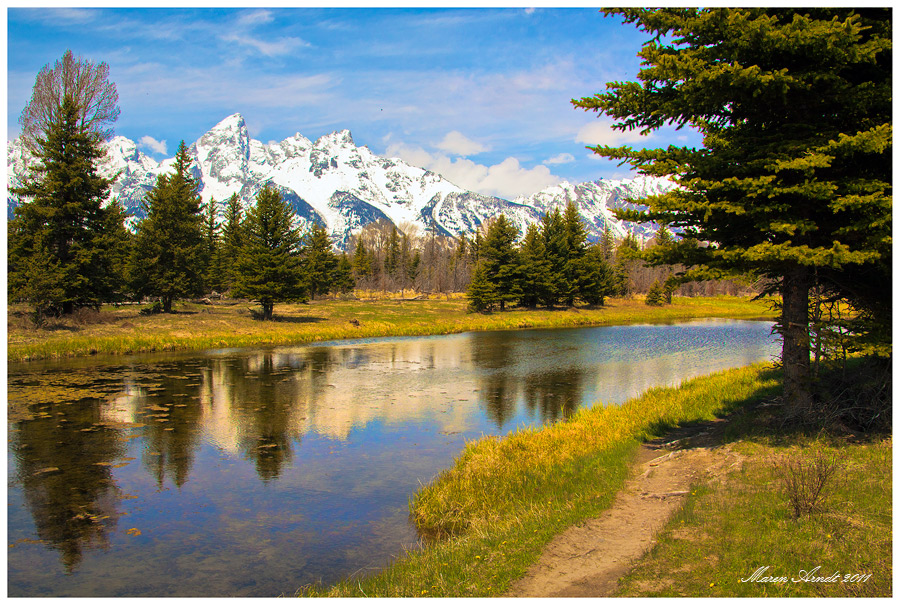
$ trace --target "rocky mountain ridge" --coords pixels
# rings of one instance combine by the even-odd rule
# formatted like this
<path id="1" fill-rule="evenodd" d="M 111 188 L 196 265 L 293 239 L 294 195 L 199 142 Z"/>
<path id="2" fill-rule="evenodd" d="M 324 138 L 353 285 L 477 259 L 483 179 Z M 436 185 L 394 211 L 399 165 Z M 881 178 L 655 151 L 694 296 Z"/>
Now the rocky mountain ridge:
<path id="1" fill-rule="evenodd" d="M 258 192 L 267 184 L 277 188 L 291 204 L 302 227 L 312 221 L 326 225 L 335 246 L 344 247 L 352 233 L 381 218 L 407 231 L 413 225 L 423 232 L 433 224 L 441 233 L 456 237 L 463 234 L 472 236 L 482 223 L 503 212 L 524 234 L 527 225 L 538 221 L 546 213 L 573 200 L 587 224 L 590 239 L 597 239 L 607 224 L 618 238 L 630 231 L 643 240 L 652 236 L 652 227 L 621 222 L 612 216 L 613 208 L 632 207 L 637 200 L 670 190 L 675 185 L 668 180 L 646 177 L 618 181 L 602 180 L 573 185 L 565 182 L 532 195 L 508 200 L 463 190 L 437 174 L 411 165 L 399 159 L 378 157 L 365 146 L 357 147 L 348 130 L 331 133 L 313 142 L 299 133 L 280 141 L 266 144 L 251 138 L 242 115 L 235 114 L 222 120 L 189 147 L 194 176 L 200 181 L 203 202 L 215 199 L 221 211 L 230 195 L 237 194 L 245 208 L 251 207 Z M 107 178 L 117 174 L 112 190 L 135 220 L 144 216 L 140 201 L 155 184 L 157 176 L 171 170 L 173 158 L 157 162 L 139 150 L 135 142 L 119 135 L 106 142 L 107 154 L 100 171 Z M 17 140 L 8 143 L 8 186 L 18 185 L 34 160 Z M 8 215 L 20 200 L 8 194 Z"/>

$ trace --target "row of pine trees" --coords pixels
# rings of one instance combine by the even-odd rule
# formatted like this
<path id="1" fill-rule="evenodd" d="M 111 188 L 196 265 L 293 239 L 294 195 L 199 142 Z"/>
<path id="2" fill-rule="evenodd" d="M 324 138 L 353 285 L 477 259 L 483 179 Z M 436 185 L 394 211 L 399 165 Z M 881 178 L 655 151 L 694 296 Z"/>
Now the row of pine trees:
<path id="1" fill-rule="evenodd" d="M 607 297 L 626 294 L 629 288 L 628 277 L 629 262 L 634 256 L 627 252 L 640 249 L 634 236 L 627 237 L 617 246 L 608 227 L 599 242 L 589 244 L 585 227 L 575 205 L 570 201 L 562 212 L 557 208 L 544 215 L 540 225 L 529 225 L 520 244 L 516 243 L 520 233 L 502 214 L 490 223 L 483 241 L 478 244 L 477 263 L 467 293 L 472 311 L 504 310 L 510 304 L 531 308 L 539 306 L 552 307 L 559 305 L 571 307 L 578 302 L 589 305 L 603 305 Z"/>

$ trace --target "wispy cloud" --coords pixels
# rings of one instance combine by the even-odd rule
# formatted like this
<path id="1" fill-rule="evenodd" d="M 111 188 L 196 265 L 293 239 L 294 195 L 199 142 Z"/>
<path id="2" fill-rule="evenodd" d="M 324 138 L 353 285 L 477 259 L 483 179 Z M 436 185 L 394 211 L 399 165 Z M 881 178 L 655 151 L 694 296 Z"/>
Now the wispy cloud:
<path id="1" fill-rule="evenodd" d="M 561 153 L 553 157 L 547 159 L 543 161 L 543 164 L 548 165 L 558 165 L 571 163 L 575 161 L 575 157 L 570 153 Z"/>
<path id="2" fill-rule="evenodd" d="M 236 21 L 239 26 L 248 27 L 253 27 L 260 24 L 263 24 L 272 22 L 274 18 L 270 10 L 263 9 L 245 12 L 244 12 L 239 15 Z"/>
<path id="3" fill-rule="evenodd" d="M 226 42 L 232 42 L 252 49 L 265 56 L 272 57 L 290 54 L 297 49 L 311 46 L 306 40 L 293 36 L 283 36 L 272 39 L 270 33 L 255 35 L 251 32 L 259 26 L 274 22 L 274 17 L 271 11 L 263 9 L 254 11 L 242 12 L 235 20 L 231 31 L 220 34 L 220 39 Z"/>
<path id="4" fill-rule="evenodd" d="M 159 141 L 149 135 L 145 135 L 140 139 L 139 144 L 140 147 L 146 149 L 155 154 L 159 154 L 163 155 L 167 154 L 167 144 L 165 140 Z"/>
<path id="5" fill-rule="evenodd" d="M 66 7 L 62 7 L 52 10 L 30 8 L 26 9 L 18 8 L 9 10 L 16 10 L 19 16 L 53 26 L 65 26 L 75 24 L 83 24 L 96 20 L 100 14 L 98 9 Z"/>
<path id="6" fill-rule="evenodd" d="M 311 46 L 308 42 L 296 37 L 283 37 L 273 41 L 268 40 L 244 34 L 235 34 L 224 35 L 221 39 L 227 42 L 235 42 L 239 44 L 253 48 L 261 54 L 271 57 L 285 55 L 290 53 L 299 48 Z"/>

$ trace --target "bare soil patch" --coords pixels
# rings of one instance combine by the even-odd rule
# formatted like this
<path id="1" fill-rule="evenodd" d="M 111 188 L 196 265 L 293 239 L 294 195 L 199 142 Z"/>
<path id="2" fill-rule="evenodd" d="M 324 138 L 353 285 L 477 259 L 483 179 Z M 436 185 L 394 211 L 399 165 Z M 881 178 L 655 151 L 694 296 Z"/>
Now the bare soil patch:
<path id="1" fill-rule="evenodd" d="M 725 420 L 699 423 L 677 429 L 664 438 L 643 444 L 634 466 L 633 476 L 618 495 L 612 507 L 599 517 L 565 531 L 548 544 L 538 562 L 509 590 L 507 597 L 608 597 L 616 590 L 618 581 L 654 543 L 656 535 L 676 510 L 681 507 L 692 486 L 702 482 L 715 482 L 729 472 L 741 468 L 744 457 L 720 442 Z"/>

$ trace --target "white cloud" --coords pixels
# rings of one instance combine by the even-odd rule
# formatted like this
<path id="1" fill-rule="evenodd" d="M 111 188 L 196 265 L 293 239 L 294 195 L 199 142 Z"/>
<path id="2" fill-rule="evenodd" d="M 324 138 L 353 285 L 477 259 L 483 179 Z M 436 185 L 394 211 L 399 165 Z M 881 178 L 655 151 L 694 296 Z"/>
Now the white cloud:
<path id="1" fill-rule="evenodd" d="M 409 163 L 437 173 L 459 187 L 486 195 L 492 195 L 509 199 L 522 195 L 528 195 L 545 188 L 559 183 L 561 179 L 553 175 L 546 166 L 540 165 L 530 169 L 522 167 L 517 158 L 509 157 L 500 163 L 490 166 L 479 164 L 465 158 L 452 159 L 443 154 L 433 154 L 419 147 L 397 143 L 387 146 L 386 155 L 393 157 L 398 157 Z"/>
<path id="2" fill-rule="evenodd" d="M 296 49 L 311 46 L 308 42 L 296 37 L 281 37 L 273 40 L 263 37 L 251 35 L 249 32 L 258 26 L 274 22 L 274 17 L 271 11 L 264 9 L 242 13 L 235 22 L 234 31 L 223 33 L 219 36 L 223 41 L 232 42 L 252 48 L 263 55 L 271 57 L 289 54 Z"/>
<path id="3" fill-rule="evenodd" d="M 139 146 L 143 148 L 147 149 L 153 153 L 165 155 L 167 152 L 167 144 L 166 140 L 158 141 L 154 138 L 146 135 L 139 140 Z"/>
<path id="4" fill-rule="evenodd" d="M 443 140 L 436 145 L 437 148 L 446 152 L 463 157 L 480 153 L 488 150 L 488 147 L 470 139 L 458 131 L 454 130 L 446 134 Z"/>
<path id="5" fill-rule="evenodd" d="M 571 163 L 575 161 L 575 157 L 569 153 L 561 153 L 556 156 L 547 159 L 543 161 L 543 164 L 548 165 L 555 165 Z"/>
<path id="6" fill-rule="evenodd" d="M 246 27 L 252 27 L 258 25 L 272 22 L 274 18 L 270 10 L 263 9 L 245 12 L 240 15 L 237 20 L 238 25 Z"/>
<path id="7" fill-rule="evenodd" d="M 648 141 L 653 135 L 641 136 L 638 131 L 621 131 L 612 129 L 612 122 L 605 120 L 598 120 L 585 125 L 580 129 L 576 135 L 576 142 L 583 143 L 593 146 L 603 145 L 612 146 L 617 146 L 631 143 Z"/>
<path id="8" fill-rule="evenodd" d="M 283 37 L 273 41 L 268 41 L 256 38 L 248 35 L 234 34 L 230 34 L 222 37 L 225 42 L 235 42 L 242 45 L 251 47 L 260 53 L 267 56 L 275 56 L 288 54 L 298 48 L 311 46 L 308 42 L 296 37 Z"/>

